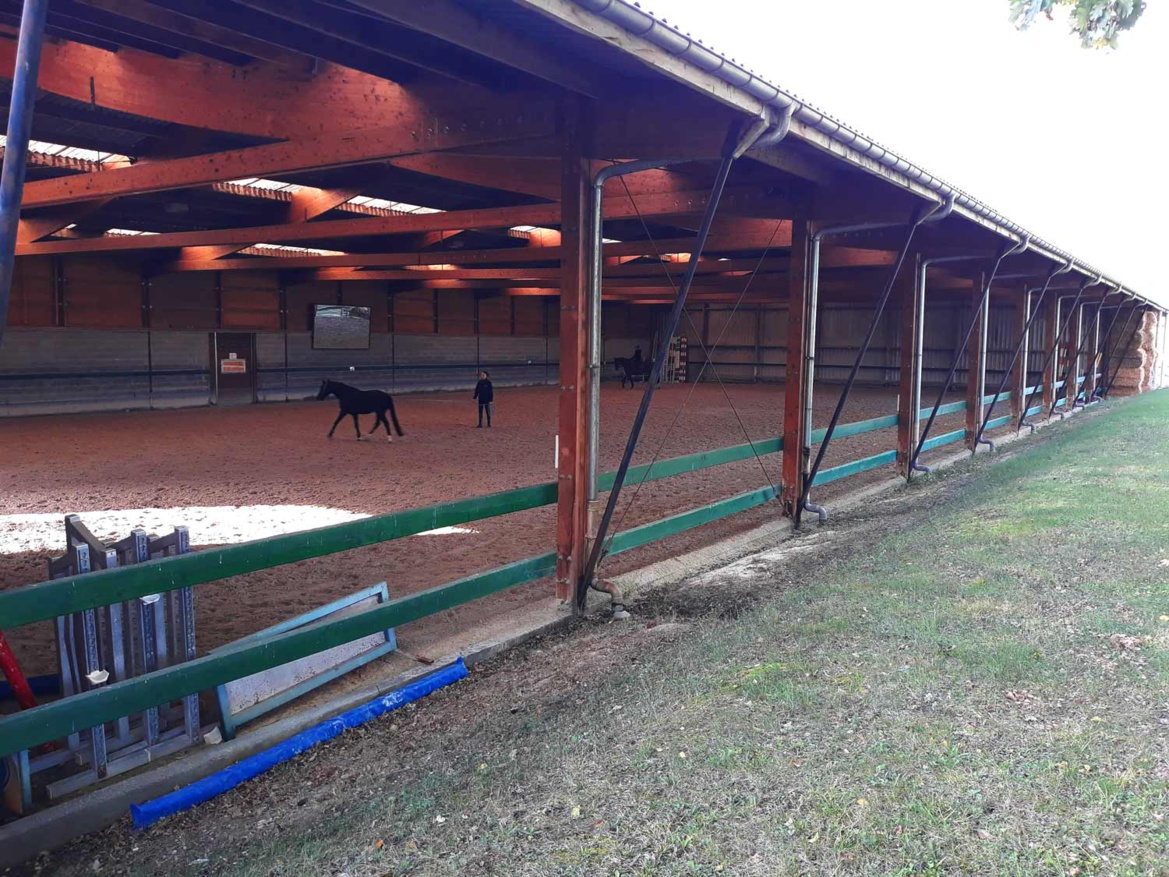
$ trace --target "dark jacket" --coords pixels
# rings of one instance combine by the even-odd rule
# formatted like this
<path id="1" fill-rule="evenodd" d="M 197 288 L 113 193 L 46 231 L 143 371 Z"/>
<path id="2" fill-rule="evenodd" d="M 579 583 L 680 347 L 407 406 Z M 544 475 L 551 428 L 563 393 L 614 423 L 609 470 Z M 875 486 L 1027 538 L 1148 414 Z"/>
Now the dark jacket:
<path id="1" fill-rule="evenodd" d="M 473 398 L 478 400 L 479 404 L 484 404 L 493 402 L 494 398 L 492 382 L 488 379 L 483 379 L 478 381 L 474 391 Z"/>

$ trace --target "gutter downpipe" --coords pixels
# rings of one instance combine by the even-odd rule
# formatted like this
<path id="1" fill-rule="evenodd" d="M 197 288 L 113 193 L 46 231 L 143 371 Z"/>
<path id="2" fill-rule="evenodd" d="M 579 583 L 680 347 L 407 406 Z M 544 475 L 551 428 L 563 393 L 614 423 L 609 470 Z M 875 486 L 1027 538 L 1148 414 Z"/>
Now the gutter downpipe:
<path id="1" fill-rule="evenodd" d="M 601 519 L 592 540 L 585 566 L 575 588 L 574 611 L 583 612 L 589 587 L 611 597 L 613 617 L 625 618 L 624 597 L 613 582 L 595 582 L 595 572 L 600 562 L 605 538 L 646 416 L 668 352 L 668 342 L 661 345 L 654 359 L 654 363 Z M 744 133 L 737 133 L 732 124 L 711 192 L 669 319 L 667 338 L 676 329 L 683 309 L 732 166 L 758 139 L 767 128 L 767 120 L 759 119 Z M 590 322 L 590 352 L 598 352 L 603 259 L 600 242 L 602 214 L 600 198 L 605 178 L 598 174 L 599 182 L 594 183 L 594 218 L 596 227 L 593 231 L 594 248 L 592 288 L 593 294 Z M 596 444 L 589 448 L 589 495 L 594 497 L 597 480 L 596 465 Z M 599 435 L 599 403 L 590 413 L 590 443 L 593 438 L 593 418 Z M 590 388 L 590 401 L 599 397 L 599 379 Z M 637 169 L 645 170 L 661 163 L 641 163 Z M 599 378 L 599 369 L 589 378 Z"/>
<path id="2" fill-rule="evenodd" d="M 828 515 L 826 509 L 811 502 L 810 495 L 812 484 L 859 370 L 860 365 L 900 270 L 917 227 L 928 222 L 940 221 L 951 214 L 955 201 L 949 197 L 942 203 L 934 206 L 923 216 L 910 221 L 911 230 L 880 301 L 859 354 L 839 400 L 819 450 L 815 461 L 806 474 L 802 495 L 795 512 L 795 524 L 798 529 L 804 509 L 817 514 L 819 523 L 827 522 Z M 812 286 L 810 295 L 808 336 L 810 340 L 805 353 L 805 403 L 804 420 L 805 426 L 804 447 L 810 448 L 811 443 L 816 334 L 817 330 L 820 257 L 821 241 L 826 237 L 881 229 L 905 227 L 906 223 L 884 222 L 859 224 L 822 228 L 812 235 Z"/>
<path id="3" fill-rule="evenodd" d="M 590 279 L 590 322 L 589 335 L 590 361 L 589 365 L 590 389 L 588 484 L 588 500 L 591 506 L 595 505 L 598 495 L 600 423 L 600 393 L 602 362 L 602 321 L 603 257 L 603 209 L 604 185 L 608 180 L 647 170 L 662 169 L 671 165 L 693 162 L 688 158 L 668 158 L 631 161 L 602 168 L 594 177 L 590 199 L 591 211 L 592 264 Z M 744 135 L 734 153 L 736 160 L 751 148 L 776 145 L 789 133 L 793 106 L 778 119 L 774 121 L 765 116 L 759 118 Z"/>
<path id="4" fill-rule="evenodd" d="M 36 87 L 49 0 L 23 0 L 8 119 L 6 146 L 0 178 L 0 346 L 2 348 L 8 313 L 23 190 L 32 122 L 37 95 Z"/>
<path id="5" fill-rule="evenodd" d="M 1031 239 L 1025 236 L 1018 244 L 1002 248 L 995 259 L 994 265 L 986 280 L 982 294 L 964 339 L 956 353 L 951 365 L 946 379 L 931 410 L 926 426 L 919 437 L 917 445 L 911 457 L 907 476 L 911 479 L 913 471 L 920 471 L 917 467 L 917 461 L 946 394 L 950 387 L 957 369 L 959 360 L 968 347 L 970 339 L 988 304 L 991 288 L 1002 262 L 1009 256 L 1022 254 L 1030 247 Z M 972 379 L 968 373 L 967 380 Z"/>
<path id="6" fill-rule="evenodd" d="M 975 451 L 978 444 L 987 444 L 993 454 L 995 450 L 994 442 L 983 439 L 983 434 L 991 418 L 999 397 L 1004 389 L 1016 362 L 1029 340 L 1031 328 L 1037 317 L 1051 283 L 1057 275 L 1069 272 L 1072 267 L 1070 262 L 1049 273 L 1038 298 L 1029 314 L 1020 338 L 1011 360 L 1005 371 L 989 405 L 977 434 L 975 442 Z M 1027 363 L 1023 362 L 1023 386 L 1026 387 Z M 1024 297 L 1024 307 L 1029 306 L 1029 292 Z M 1024 420 L 1026 408 L 1024 408 Z"/>

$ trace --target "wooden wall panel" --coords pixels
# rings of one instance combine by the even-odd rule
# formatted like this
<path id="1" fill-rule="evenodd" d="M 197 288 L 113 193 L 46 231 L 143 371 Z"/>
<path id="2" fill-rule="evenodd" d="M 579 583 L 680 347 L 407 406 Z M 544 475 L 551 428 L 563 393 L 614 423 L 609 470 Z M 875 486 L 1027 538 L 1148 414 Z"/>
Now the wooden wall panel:
<path id="1" fill-rule="evenodd" d="M 271 272 L 223 272 L 221 276 L 222 329 L 230 330 L 278 331 L 280 327 L 279 300 L 279 289 L 276 275 Z"/>
<path id="2" fill-rule="evenodd" d="M 27 327 L 50 327 L 56 324 L 56 307 L 53 276 L 54 268 L 52 256 L 41 256 L 16 259 L 13 275 L 7 325 Z"/>
<path id="3" fill-rule="evenodd" d="M 434 295 L 430 290 L 413 290 L 395 293 L 393 301 L 393 320 L 395 333 L 410 334 L 434 334 L 435 328 Z"/>
<path id="4" fill-rule="evenodd" d="M 140 328 L 143 323 L 143 300 L 141 278 L 138 269 L 112 260 L 93 257 L 79 257 L 64 260 L 62 269 L 64 281 L 65 321 L 67 326 L 93 328 Z"/>
<path id="5" fill-rule="evenodd" d="M 515 332 L 516 336 L 544 337 L 544 304 L 542 299 L 537 297 L 519 296 L 512 299 L 515 316 Z"/>
<path id="6" fill-rule="evenodd" d="M 444 335 L 473 336 L 475 332 L 475 303 L 474 292 L 469 290 L 439 291 L 437 299 L 438 333 Z"/>
<path id="7" fill-rule="evenodd" d="M 190 272 L 155 276 L 150 280 L 149 301 L 150 305 L 149 316 L 150 328 L 157 330 L 173 329 L 215 331 L 218 319 L 214 272 Z"/>
<path id="8" fill-rule="evenodd" d="M 479 335 L 490 336 L 512 335 L 512 297 L 503 295 L 480 298 L 478 303 L 479 323 Z"/>

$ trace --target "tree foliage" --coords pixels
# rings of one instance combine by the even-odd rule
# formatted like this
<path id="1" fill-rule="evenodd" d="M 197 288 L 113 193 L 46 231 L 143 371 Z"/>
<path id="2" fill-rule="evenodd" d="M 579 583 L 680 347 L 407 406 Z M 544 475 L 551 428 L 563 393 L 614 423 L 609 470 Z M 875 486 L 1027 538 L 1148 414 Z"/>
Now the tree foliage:
<path id="1" fill-rule="evenodd" d="M 1131 29 L 1145 10 L 1145 0 L 1010 0 L 1012 23 L 1020 29 L 1027 29 L 1041 13 L 1050 20 L 1057 9 L 1066 9 L 1069 14 L 1071 25 L 1071 32 L 1079 37 L 1085 48 L 1116 47 L 1119 32 Z"/>

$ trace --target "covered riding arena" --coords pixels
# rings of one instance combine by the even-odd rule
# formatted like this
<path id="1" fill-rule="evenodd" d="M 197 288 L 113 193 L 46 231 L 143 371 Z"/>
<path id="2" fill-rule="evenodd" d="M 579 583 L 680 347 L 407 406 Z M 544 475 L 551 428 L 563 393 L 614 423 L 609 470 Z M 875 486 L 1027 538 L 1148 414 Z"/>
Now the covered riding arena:
<path id="1" fill-rule="evenodd" d="M 618 575 L 781 519 L 808 530 L 845 494 L 882 481 L 928 477 L 929 465 L 961 448 L 987 454 L 998 437 L 1161 382 L 1164 312 L 1159 304 L 622 0 L 214 2 L 30 0 L 0 21 L 3 86 L 10 112 L 5 160 L 0 303 L 0 626 L 26 677 L 58 671 L 57 619 L 193 587 L 198 647 L 188 660 L 109 680 L 0 718 L 1 757 L 198 694 L 205 724 L 215 724 L 214 688 L 394 627 L 399 650 L 360 670 L 364 679 L 386 678 L 444 652 L 468 625 L 521 621 L 530 603 L 553 596 L 582 614 L 591 588 L 622 604 L 609 582 Z M 66 551 L 62 517 L 76 513 L 107 543 L 138 527 L 189 526 L 192 553 L 48 579 L 47 559 Z M 404 437 L 356 436 L 347 418 L 327 440 L 338 401 L 314 398 L 325 378 L 393 394 Z M 360 614 L 224 647 L 382 581 L 390 600 Z M 483 370 L 496 386 L 492 427 L 477 430 L 472 388 Z M 640 348 L 654 373 L 628 387 L 614 361 Z M 332 338 L 327 320 L 355 320 L 355 333 Z"/>

